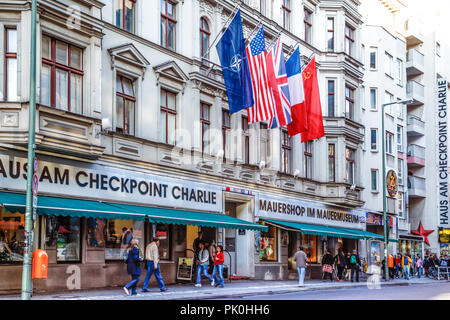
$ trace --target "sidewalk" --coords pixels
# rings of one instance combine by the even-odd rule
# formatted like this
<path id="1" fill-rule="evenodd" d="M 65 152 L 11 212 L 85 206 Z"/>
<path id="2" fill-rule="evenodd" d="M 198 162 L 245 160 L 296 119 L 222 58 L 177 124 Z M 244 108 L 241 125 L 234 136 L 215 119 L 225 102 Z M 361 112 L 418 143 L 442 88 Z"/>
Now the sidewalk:
<path id="1" fill-rule="evenodd" d="M 141 293 L 141 287 L 137 288 L 140 296 L 126 296 L 122 288 L 123 287 L 107 288 L 91 290 L 67 291 L 59 293 L 41 294 L 37 294 L 32 297 L 33 300 L 123 300 L 127 299 L 136 300 L 168 300 L 181 299 L 198 300 L 216 298 L 226 298 L 256 295 L 260 294 L 285 293 L 298 291 L 340 289 L 369 286 L 373 289 L 376 285 L 363 281 L 358 283 L 329 281 L 317 280 L 311 280 L 305 281 L 305 286 L 300 288 L 297 281 L 275 281 L 253 280 L 234 280 L 230 283 L 226 281 L 225 288 L 215 288 L 204 284 L 202 288 L 196 288 L 191 284 L 187 284 L 167 285 L 168 291 L 161 293 L 157 287 L 152 287 L 148 293 Z M 436 283 L 439 281 L 426 278 L 413 278 L 409 281 L 401 279 L 392 280 L 386 283 L 383 279 L 379 284 L 382 286 L 391 285 L 401 285 L 424 284 Z M 20 299 L 20 295 L 5 295 L 0 297 L 0 300 L 15 300 Z M 445 279 L 438 282 L 448 282 Z"/>

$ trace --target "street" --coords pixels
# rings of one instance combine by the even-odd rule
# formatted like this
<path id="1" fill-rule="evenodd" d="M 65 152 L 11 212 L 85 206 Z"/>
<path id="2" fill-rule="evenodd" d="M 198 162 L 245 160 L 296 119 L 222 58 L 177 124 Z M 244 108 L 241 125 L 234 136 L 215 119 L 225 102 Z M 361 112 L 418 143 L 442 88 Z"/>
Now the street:
<path id="1" fill-rule="evenodd" d="M 244 299 L 249 300 L 450 300 L 450 282 L 444 282 L 442 283 L 415 284 L 404 286 L 382 286 L 381 289 L 369 289 L 365 287 L 307 291 L 291 292 L 289 293 L 252 295 L 239 297 L 234 297 L 230 300 L 240 300 Z"/>

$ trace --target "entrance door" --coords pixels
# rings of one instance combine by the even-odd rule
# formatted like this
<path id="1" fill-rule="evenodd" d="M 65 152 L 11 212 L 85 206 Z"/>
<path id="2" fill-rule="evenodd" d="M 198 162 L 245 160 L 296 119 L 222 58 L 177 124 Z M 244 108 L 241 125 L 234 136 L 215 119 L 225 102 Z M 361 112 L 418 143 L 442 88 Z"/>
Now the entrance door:
<path id="1" fill-rule="evenodd" d="M 236 267 L 236 234 L 237 230 L 235 229 L 225 229 L 225 248 L 224 248 L 227 252 L 224 253 L 225 258 L 225 262 L 224 263 L 229 266 L 229 274 L 234 276 L 237 272 Z M 227 253 L 228 251 L 229 255 Z"/>
<path id="2" fill-rule="evenodd" d="M 288 270 L 296 270 L 296 265 L 294 261 L 293 262 L 293 257 L 297 251 L 298 247 L 298 243 L 297 238 L 298 232 L 288 231 Z"/>

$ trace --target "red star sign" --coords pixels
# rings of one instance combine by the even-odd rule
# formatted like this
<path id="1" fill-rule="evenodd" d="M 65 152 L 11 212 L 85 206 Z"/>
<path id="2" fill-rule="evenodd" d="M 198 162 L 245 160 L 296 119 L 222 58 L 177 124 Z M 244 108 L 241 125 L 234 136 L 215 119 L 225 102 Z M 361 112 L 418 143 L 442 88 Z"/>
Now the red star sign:
<path id="1" fill-rule="evenodd" d="M 419 235 L 424 237 L 424 241 L 429 247 L 430 245 L 428 239 L 428 235 L 435 231 L 433 230 L 424 230 L 422 223 L 421 221 L 419 224 L 418 230 L 412 230 L 411 232 L 414 234 Z"/>

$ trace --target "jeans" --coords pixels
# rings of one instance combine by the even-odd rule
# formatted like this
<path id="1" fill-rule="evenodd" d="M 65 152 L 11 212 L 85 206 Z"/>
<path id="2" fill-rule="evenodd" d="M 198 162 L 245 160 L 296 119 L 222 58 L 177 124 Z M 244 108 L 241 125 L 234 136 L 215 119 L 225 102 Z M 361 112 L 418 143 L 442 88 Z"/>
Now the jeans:
<path id="1" fill-rule="evenodd" d="M 351 281 L 353 282 L 355 279 L 355 274 L 356 276 L 356 281 L 359 282 L 359 272 L 360 270 L 358 265 L 354 266 L 351 266 Z"/>
<path id="2" fill-rule="evenodd" d="M 220 284 L 221 287 L 224 287 L 224 282 L 223 271 L 224 267 L 223 264 L 219 264 L 221 265 L 214 265 L 213 274 L 214 279 L 216 283 Z M 217 278 L 217 274 L 218 272 L 219 276 L 220 279 Z"/>
<path id="3" fill-rule="evenodd" d="M 203 273 L 204 276 L 211 282 L 213 282 L 214 281 L 212 277 L 207 273 L 208 269 L 208 265 L 203 265 L 201 264 L 197 266 L 197 282 L 195 283 L 200 284 L 201 282 L 201 274 Z"/>
<path id="4" fill-rule="evenodd" d="M 131 275 L 132 279 L 125 287 L 126 288 L 129 290 L 131 287 L 132 291 L 131 294 L 134 295 L 138 294 L 137 293 L 137 285 L 140 280 L 140 275 Z"/>
<path id="5" fill-rule="evenodd" d="M 297 270 L 298 268 L 299 280 L 299 286 L 303 286 L 304 284 L 304 280 L 306 272 L 306 268 L 304 267 L 298 267 Z"/>
<path id="6" fill-rule="evenodd" d="M 409 266 L 404 266 L 403 269 L 404 277 L 409 280 L 410 279 L 409 274 Z"/>
<path id="7" fill-rule="evenodd" d="M 163 279 L 161 275 L 160 266 L 158 262 L 157 269 L 155 270 L 153 261 L 147 261 L 148 266 L 147 267 L 147 273 L 144 282 L 142 290 L 147 290 L 150 279 L 153 273 L 154 273 L 156 279 L 160 290 L 165 290 L 165 287 Z"/>
<path id="8" fill-rule="evenodd" d="M 423 272 L 423 268 L 421 267 L 417 267 L 417 273 L 419 278 L 421 278 Z"/>

